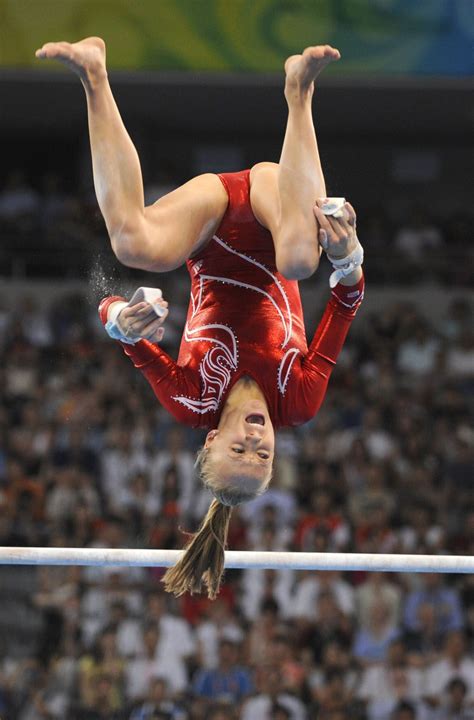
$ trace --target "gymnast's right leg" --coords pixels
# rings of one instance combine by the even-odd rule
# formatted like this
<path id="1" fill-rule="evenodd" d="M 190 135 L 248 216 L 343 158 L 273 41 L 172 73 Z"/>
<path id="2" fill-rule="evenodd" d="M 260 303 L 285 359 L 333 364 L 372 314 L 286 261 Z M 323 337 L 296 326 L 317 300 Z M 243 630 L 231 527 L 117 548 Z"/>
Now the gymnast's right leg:
<path id="1" fill-rule="evenodd" d="M 35 53 L 38 58 L 58 60 L 70 68 L 80 77 L 86 93 L 94 182 L 97 199 L 105 221 L 114 252 L 119 260 L 126 265 L 146 270 L 160 271 L 171 270 L 180 265 L 197 249 L 209 239 L 219 224 L 227 205 L 227 195 L 218 178 L 210 174 L 199 176 L 158 201 L 151 207 L 145 208 L 142 176 L 138 155 L 123 123 L 108 81 L 105 59 L 105 44 L 101 39 L 92 37 L 73 44 L 65 42 L 47 43 Z"/>
<path id="2" fill-rule="evenodd" d="M 326 66 L 340 58 L 340 52 L 336 49 L 326 45 L 309 47 L 300 55 L 291 56 L 285 63 L 285 96 L 288 106 L 288 120 L 279 164 L 263 163 L 253 166 L 251 176 L 251 198 L 253 211 L 262 224 L 270 230 L 274 243 L 277 269 L 287 278 L 299 280 L 310 276 L 319 267 L 320 247 L 317 238 L 318 230 L 313 210 L 316 199 L 326 197 L 326 189 L 312 114 L 312 98 L 316 79 Z"/>

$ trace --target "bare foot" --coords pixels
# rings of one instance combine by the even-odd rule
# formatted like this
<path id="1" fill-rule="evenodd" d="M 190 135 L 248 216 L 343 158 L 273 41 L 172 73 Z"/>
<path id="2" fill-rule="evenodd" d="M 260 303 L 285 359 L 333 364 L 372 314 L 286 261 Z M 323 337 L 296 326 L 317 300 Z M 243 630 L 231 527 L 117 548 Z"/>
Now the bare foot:
<path id="1" fill-rule="evenodd" d="M 304 97 L 312 94 L 314 87 L 314 82 L 325 66 L 331 62 L 339 60 L 341 56 L 338 50 L 328 45 L 310 47 L 306 48 L 301 55 L 295 55 L 291 56 L 286 60 L 285 65 L 286 80 L 285 85 L 285 94 L 288 100 L 297 97 Z"/>
<path id="2" fill-rule="evenodd" d="M 48 59 L 57 60 L 73 70 L 80 78 L 86 87 L 92 87 L 96 81 L 100 80 L 106 77 L 105 52 L 105 43 L 101 38 L 95 37 L 90 37 L 72 44 L 67 42 L 48 42 L 35 52 L 36 57 L 40 59 Z"/>

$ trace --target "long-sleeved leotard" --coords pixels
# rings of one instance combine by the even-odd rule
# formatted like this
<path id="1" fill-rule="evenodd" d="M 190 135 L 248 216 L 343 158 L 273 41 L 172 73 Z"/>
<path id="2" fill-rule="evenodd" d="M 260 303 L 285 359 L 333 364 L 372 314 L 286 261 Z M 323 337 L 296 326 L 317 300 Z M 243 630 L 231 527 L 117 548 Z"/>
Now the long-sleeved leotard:
<path id="1" fill-rule="evenodd" d="M 276 269 L 272 235 L 257 222 L 250 206 L 249 171 L 219 175 L 228 195 L 228 207 L 218 230 L 203 250 L 187 261 L 191 282 L 191 296 L 178 359 L 174 360 L 157 345 L 142 340 L 133 345 L 123 345 L 124 351 L 147 379 L 160 402 L 179 422 L 196 427 L 216 427 L 228 394 L 239 378 L 250 375 L 264 392 L 274 427 L 298 425 L 307 421 L 316 414 L 324 398 L 329 378 L 363 295 L 364 279 L 352 287 L 336 285 L 309 348 L 306 340 L 298 282 L 285 279 Z M 105 323 L 109 304 L 118 298 L 107 298 L 100 306 L 101 319 Z"/>

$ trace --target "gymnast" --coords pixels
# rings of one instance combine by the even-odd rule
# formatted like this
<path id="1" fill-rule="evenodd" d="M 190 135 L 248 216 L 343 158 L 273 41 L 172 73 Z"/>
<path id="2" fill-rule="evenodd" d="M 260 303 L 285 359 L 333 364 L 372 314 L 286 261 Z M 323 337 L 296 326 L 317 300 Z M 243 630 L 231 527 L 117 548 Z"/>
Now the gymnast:
<path id="1" fill-rule="evenodd" d="M 163 576 L 166 589 L 178 596 L 187 591 L 199 592 L 204 584 L 211 599 L 217 595 L 224 570 L 224 553 L 232 507 L 264 493 L 271 479 L 274 453 L 274 428 L 299 425 L 313 418 L 322 403 L 332 370 L 363 296 L 362 249 L 356 235 L 356 213 L 349 203 L 328 204 L 312 116 L 313 83 L 327 64 L 340 58 L 339 51 L 327 45 L 311 47 L 285 61 L 285 95 L 288 106 L 288 121 L 279 163 L 262 162 L 243 172 L 199 175 L 146 208 L 139 158 L 123 124 L 107 79 L 104 42 L 97 37 L 74 43 L 46 43 L 36 54 L 37 58 L 57 59 L 78 73 L 86 93 L 95 190 L 116 258 L 127 266 L 153 272 L 169 272 L 186 262 L 191 279 L 191 298 L 177 362 L 160 347 L 167 311 L 165 299 L 148 302 L 146 297 L 129 305 L 122 297 L 105 297 L 99 308 L 101 320 L 148 381 L 160 402 L 178 421 L 198 428 L 210 428 L 196 462 L 200 477 L 215 497 L 198 531 L 191 538 L 180 561 Z M 331 296 L 309 348 L 306 341 L 298 281 L 314 274 L 324 249 L 335 269 L 331 276 Z"/>

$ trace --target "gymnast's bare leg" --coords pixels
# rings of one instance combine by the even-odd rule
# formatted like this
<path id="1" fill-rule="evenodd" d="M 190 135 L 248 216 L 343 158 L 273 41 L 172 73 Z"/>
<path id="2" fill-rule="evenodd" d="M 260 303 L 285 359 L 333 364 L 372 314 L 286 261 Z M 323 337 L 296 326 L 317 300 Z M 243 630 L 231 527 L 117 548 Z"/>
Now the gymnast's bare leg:
<path id="1" fill-rule="evenodd" d="M 251 177 L 251 202 L 256 217 L 271 231 L 275 246 L 277 267 L 286 278 L 300 279 L 310 276 L 318 266 L 321 249 L 317 240 L 317 229 L 313 209 L 316 199 L 326 197 L 326 189 L 312 116 L 312 103 L 315 81 L 326 65 L 341 58 L 338 50 L 326 45 L 307 48 L 302 54 L 289 57 L 285 64 L 285 95 L 288 106 L 288 120 L 279 164 L 261 163 L 253 167 Z"/>
<path id="2" fill-rule="evenodd" d="M 101 39 L 92 37 L 73 44 L 65 42 L 47 43 L 35 53 L 38 58 L 58 60 L 74 71 L 80 77 L 86 93 L 94 182 L 98 202 L 106 224 L 114 252 L 122 263 L 145 270 L 164 271 L 174 269 L 210 238 L 219 224 L 227 206 L 227 195 L 218 177 L 209 173 L 195 178 L 149 207 L 145 208 L 142 176 L 138 155 L 122 121 L 108 81 L 105 58 L 105 44 Z"/>
<path id="3" fill-rule="evenodd" d="M 138 155 L 120 117 L 107 77 L 104 42 L 99 38 L 88 38 L 77 43 L 46 43 L 36 54 L 38 58 L 58 60 L 70 68 L 80 77 L 86 93 L 94 182 L 98 202 L 106 223 L 113 250 L 121 262 L 132 267 L 155 271 L 165 271 L 175 269 L 210 239 L 220 223 L 227 206 L 227 194 L 216 175 L 206 174 L 195 178 L 149 207 L 144 206 L 143 183 Z M 277 268 L 288 278 L 300 279 L 311 275 L 318 266 L 320 253 L 313 207 L 316 199 L 325 196 L 326 192 L 313 123 L 311 105 L 315 79 L 329 62 L 339 59 L 339 52 L 329 46 L 306 48 L 303 54 L 289 57 L 285 65 L 286 78 L 285 91 L 289 111 L 287 127 L 279 164 L 261 163 L 251 170 L 251 203 L 256 216 L 272 234 L 275 246 Z"/>

